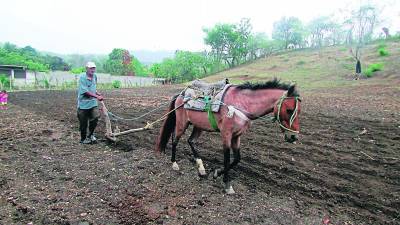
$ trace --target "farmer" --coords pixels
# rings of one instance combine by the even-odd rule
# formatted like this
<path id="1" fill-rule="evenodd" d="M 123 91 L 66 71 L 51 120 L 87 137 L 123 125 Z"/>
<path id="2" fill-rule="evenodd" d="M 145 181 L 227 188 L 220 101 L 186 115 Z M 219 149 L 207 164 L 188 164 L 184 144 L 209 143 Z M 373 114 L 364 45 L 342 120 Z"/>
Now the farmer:
<path id="1" fill-rule="evenodd" d="M 7 109 L 8 98 L 8 94 L 6 90 L 4 90 L 0 92 L 0 109 Z"/>
<path id="2" fill-rule="evenodd" d="M 85 144 L 91 144 L 96 142 L 96 138 L 94 135 L 94 131 L 97 125 L 98 119 L 100 116 L 98 108 L 98 101 L 102 101 L 103 97 L 100 93 L 96 91 L 97 75 L 95 74 L 96 66 L 94 62 L 87 62 L 86 67 L 86 73 L 81 74 L 79 78 L 78 91 L 78 110 L 77 115 L 79 120 L 80 126 L 81 139 L 80 143 Z M 87 130 L 90 132 L 87 135 Z"/>

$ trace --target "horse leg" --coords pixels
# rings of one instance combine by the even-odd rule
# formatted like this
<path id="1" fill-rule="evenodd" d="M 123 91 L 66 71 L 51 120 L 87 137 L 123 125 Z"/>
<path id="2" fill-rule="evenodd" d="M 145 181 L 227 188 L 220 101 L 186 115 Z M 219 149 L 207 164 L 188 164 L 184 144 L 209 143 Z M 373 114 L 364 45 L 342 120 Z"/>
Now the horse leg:
<path id="1" fill-rule="evenodd" d="M 229 170 L 231 166 L 230 163 L 230 154 L 232 138 L 231 134 L 222 134 L 223 138 L 223 142 L 224 162 L 224 168 L 216 169 L 214 173 L 213 177 L 216 178 L 221 175 L 224 174 L 224 175 L 223 179 L 225 192 L 228 194 L 233 194 L 235 193 L 231 185 L 229 174 Z"/>
<path id="2" fill-rule="evenodd" d="M 224 147 L 224 169 L 219 169 L 215 170 L 214 177 L 215 178 L 216 178 L 222 174 L 224 174 L 224 178 L 223 179 L 225 186 L 225 192 L 228 194 L 234 194 L 235 192 L 230 183 L 229 172 L 230 168 L 231 169 L 239 163 L 241 158 L 240 153 L 240 147 L 239 149 L 240 143 L 240 137 L 236 136 L 238 137 L 233 137 L 231 140 L 231 148 L 228 148 L 225 144 Z M 230 149 L 232 148 L 234 156 L 234 159 L 232 163 L 230 163 Z"/>
<path id="3" fill-rule="evenodd" d="M 196 163 L 198 170 L 200 176 L 205 176 L 206 174 L 204 166 L 202 161 L 199 157 L 199 155 L 197 151 L 194 146 L 195 140 L 199 138 L 201 134 L 201 130 L 199 128 L 195 127 L 193 127 L 193 130 L 188 140 L 188 143 L 190 146 L 193 154 L 194 160 Z"/>
<path id="4" fill-rule="evenodd" d="M 183 135 L 189 124 L 187 122 L 184 124 L 178 124 L 178 119 L 177 121 L 177 125 L 175 129 L 175 133 L 174 137 L 175 137 L 172 143 L 172 147 L 171 162 L 173 163 L 172 166 L 173 170 L 179 171 L 179 166 L 176 161 L 176 148 L 181 137 Z"/>
<path id="5" fill-rule="evenodd" d="M 226 193 L 229 194 L 234 194 L 235 192 L 232 187 L 230 180 L 229 174 L 230 164 L 230 147 L 224 147 L 224 166 L 223 175 L 224 173 L 223 181 L 225 186 L 224 188 Z"/>
<path id="6" fill-rule="evenodd" d="M 229 170 L 230 169 L 231 169 L 239 163 L 241 158 L 240 151 L 240 137 L 238 136 L 232 138 L 232 147 L 234 159 L 232 163 L 231 162 Z"/>

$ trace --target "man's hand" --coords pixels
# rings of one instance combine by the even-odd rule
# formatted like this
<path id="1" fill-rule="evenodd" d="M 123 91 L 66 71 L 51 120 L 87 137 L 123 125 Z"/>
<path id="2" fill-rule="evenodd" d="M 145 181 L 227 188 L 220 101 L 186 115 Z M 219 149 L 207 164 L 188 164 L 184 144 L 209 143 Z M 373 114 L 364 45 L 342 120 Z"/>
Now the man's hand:
<path id="1" fill-rule="evenodd" d="M 100 101 L 103 101 L 104 99 L 104 97 L 100 95 L 97 95 L 97 99 Z"/>

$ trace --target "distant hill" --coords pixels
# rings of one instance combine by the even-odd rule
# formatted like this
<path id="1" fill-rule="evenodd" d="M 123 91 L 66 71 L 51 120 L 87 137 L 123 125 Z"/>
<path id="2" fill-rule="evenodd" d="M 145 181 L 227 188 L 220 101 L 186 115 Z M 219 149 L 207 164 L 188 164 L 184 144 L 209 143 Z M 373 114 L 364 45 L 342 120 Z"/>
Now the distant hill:
<path id="1" fill-rule="evenodd" d="M 162 60 L 166 58 L 170 58 L 174 57 L 175 51 L 160 51 L 140 50 L 130 50 L 130 52 L 133 56 L 138 58 L 141 63 L 145 65 L 150 65 L 156 63 L 162 62 Z"/>
<path id="2" fill-rule="evenodd" d="M 207 77 L 203 79 L 210 82 L 218 81 L 224 78 L 228 78 L 233 83 L 242 83 L 247 81 L 254 82 L 262 82 L 276 77 L 285 81 L 291 81 L 296 83 L 304 89 L 319 88 L 323 87 L 327 88 L 337 86 L 354 85 L 355 62 L 347 47 L 343 46 L 337 46 L 324 48 L 319 51 L 316 49 L 309 49 L 293 50 L 282 52 L 266 58 L 262 58 L 252 62 L 247 63 L 231 69 L 223 71 Z M 383 70 L 375 72 L 372 78 L 366 79 L 358 82 L 393 82 L 391 81 L 400 82 L 400 64 L 398 63 L 400 58 L 400 40 L 395 41 L 377 42 L 369 44 L 363 48 L 363 56 L 361 60 L 363 72 L 371 65 L 378 63 L 383 65 Z M 378 48 L 383 45 L 389 54 L 386 56 L 380 56 L 378 52 Z"/>

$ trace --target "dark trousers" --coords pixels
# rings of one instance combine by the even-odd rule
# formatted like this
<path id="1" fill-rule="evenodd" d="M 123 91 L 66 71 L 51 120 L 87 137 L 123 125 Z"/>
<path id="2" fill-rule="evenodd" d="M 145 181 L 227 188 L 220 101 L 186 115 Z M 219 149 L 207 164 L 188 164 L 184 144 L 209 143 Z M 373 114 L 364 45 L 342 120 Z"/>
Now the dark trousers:
<path id="1" fill-rule="evenodd" d="M 83 141 L 86 137 L 90 137 L 93 134 L 98 122 L 98 119 L 100 116 L 99 112 L 97 107 L 94 107 L 90 109 L 78 109 L 77 115 L 79 120 L 80 125 L 79 130 L 80 128 L 81 137 L 81 141 Z M 87 135 L 87 130 L 89 130 L 89 135 Z"/>

